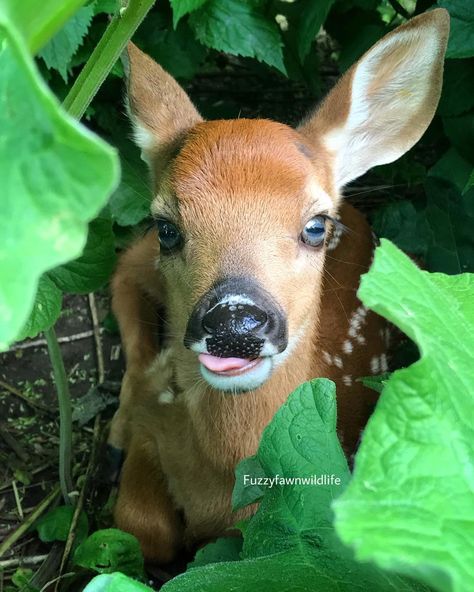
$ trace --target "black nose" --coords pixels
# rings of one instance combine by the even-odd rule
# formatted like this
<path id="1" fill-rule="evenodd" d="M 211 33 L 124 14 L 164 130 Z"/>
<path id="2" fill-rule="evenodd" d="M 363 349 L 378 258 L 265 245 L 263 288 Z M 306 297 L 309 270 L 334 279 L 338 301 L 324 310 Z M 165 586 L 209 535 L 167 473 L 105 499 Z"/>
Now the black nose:
<path id="1" fill-rule="evenodd" d="M 266 345 L 268 355 L 284 351 L 287 345 L 287 324 L 284 312 L 270 294 L 251 277 L 230 277 L 217 282 L 200 300 L 194 308 L 189 319 L 183 343 L 189 348 L 205 339 L 207 352 L 218 357 L 240 357 L 252 359 L 258 357 Z"/>
<path id="2" fill-rule="evenodd" d="M 264 328 L 268 321 L 268 317 L 265 311 L 254 305 L 246 304 L 221 303 L 215 306 L 205 314 L 202 320 L 202 325 L 205 331 L 213 335 L 226 332 L 233 334 L 240 335 L 255 333 Z"/>

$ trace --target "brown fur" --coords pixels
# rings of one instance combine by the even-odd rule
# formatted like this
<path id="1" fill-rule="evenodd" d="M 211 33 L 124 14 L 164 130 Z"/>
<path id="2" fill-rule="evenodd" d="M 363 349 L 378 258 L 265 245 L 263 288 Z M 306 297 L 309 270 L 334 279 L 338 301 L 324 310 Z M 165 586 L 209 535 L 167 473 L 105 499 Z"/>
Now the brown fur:
<path id="1" fill-rule="evenodd" d="M 112 425 L 110 443 L 127 451 L 115 516 L 118 526 L 137 535 L 147 557 L 162 562 L 170 560 L 180 546 L 216 536 L 253 509 L 232 513 L 230 501 L 236 462 L 256 452 L 262 431 L 289 393 L 304 381 L 321 375 L 333 379 L 337 385 L 339 435 L 348 454 L 352 453 L 376 398 L 355 379 L 379 371 L 387 349 L 387 333 L 384 321 L 361 307 L 356 295 L 360 277 L 370 266 L 373 249 L 371 231 L 362 215 L 347 204 L 342 204 L 334 179 L 334 156 L 325 148 L 324 133 L 344 124 L 349 108 L 348 100 L 353 73 L 349 72 L 318 111 L 298 130 L 267 120 L 242 120 L 203 122 L 185 94 L 163 70 L 132 45 L 130 49 L 131 77 L 129 88 L 133 116 L 150 136 L 144 151 L 152 167 L 154 196 L 152 213 L 174 219 L 186 238 L 183 250 L 172 256 L 160 256 L 156 230 L 135 242 L 122 256 L 112 284 L 113 307 L 120 324 L 128 368 L 122 386 L 120 406 Z M 237 395 L 217 391 L 201 378 L 196 354 L 182 345 L 187 321 L 195 304 L 217 279 L 240 274 L 253 277 L 274 297 L 287 316 L 291 351 L 266 382 L 255 391 Z M 323 212 L 336 217 L 338 210 L 347 229 L 335 249 L 310 249 L 297 240 L 303 226 L 310 218 Z M 165 311 L 166 349 L 160 355 L 154 337 L 157 307 Z M 444 11 L 435 11 L 408 27 L 422 26 L 426 19 L 439 18 L 441 31 L 445 31 Z M 436 74 L 428 101 L 439 95 L 440 76 Z M 429 115 L 416 133 L 429 124 Z"/>

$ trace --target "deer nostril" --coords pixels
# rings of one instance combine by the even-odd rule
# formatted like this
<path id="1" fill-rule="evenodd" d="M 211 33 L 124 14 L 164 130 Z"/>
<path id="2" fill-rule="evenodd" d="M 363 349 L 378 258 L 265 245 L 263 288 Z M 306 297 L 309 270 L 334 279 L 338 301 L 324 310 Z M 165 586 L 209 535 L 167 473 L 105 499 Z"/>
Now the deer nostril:
<path id="1" fill-rule="evenodd" d="M 210 334 L 223 333 L 233 333 L 239 335 L 253 333 L 265 326 L 268 320 L 267 313 L 255 305 L 222 303 L 215 306 L 203 316 L 202 327 Z"/>

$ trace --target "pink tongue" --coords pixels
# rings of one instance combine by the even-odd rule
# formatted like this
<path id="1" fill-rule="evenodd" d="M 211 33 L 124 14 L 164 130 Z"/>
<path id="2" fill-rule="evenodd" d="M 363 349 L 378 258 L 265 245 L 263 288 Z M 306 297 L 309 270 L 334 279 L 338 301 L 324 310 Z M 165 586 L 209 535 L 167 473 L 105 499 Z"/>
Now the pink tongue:
<path id="1" fill-rule="evenodd" d="M 211 371 L 216 372 L 221 372 L 233 370 L 240 369 L 244 367 L 250 363 L 250 360 L 247 359 L 235 358 L 232 357 L 224 358 L 219 357 L 208 354 L 199 354 L 198 359 L 205 367 Z"/>

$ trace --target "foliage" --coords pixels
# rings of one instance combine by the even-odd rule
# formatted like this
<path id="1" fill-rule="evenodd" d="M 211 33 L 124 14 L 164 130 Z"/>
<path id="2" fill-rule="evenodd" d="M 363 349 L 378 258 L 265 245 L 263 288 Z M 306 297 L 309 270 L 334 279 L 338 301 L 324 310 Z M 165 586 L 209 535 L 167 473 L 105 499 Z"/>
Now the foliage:
<path id="1" fill-rule="evenodd" d="M 395 372 L 386 384 L 376 410 L 367 427 L 356 460 L 354 476 L 347 490 L 335 504 L 337 530 L 344 542 L 354 545 L 358 560 L 373 559 L 382 567 L 404 573 L 425 581 L 438 590 L 471 591 L 474 585 L 474 543 L 470 535 L 474 530 L 474 506 L 472 502 L 474 455 L 474 435 L 472 353 L 474 346 L 474 275 L 466 274 L 453 277 L 421 271 L 405 256 L 386 241 L 377 252 L 371 272 L 362 279 L 359 295 L 364 303 L 396 324 L 418 344 L 422 359 L 408 368 Z"/>
<path id="2" fill-rule="evenodd" d="M 326 379 L 317 379 L 296 389 L 265 430 L 256 456 L 241 463 L 237 469 L 233 502 L 236 508 L 260 500 L 259 508 L 243 529 L 243 547 L 227 538 L 201 551 L 186 573 L 170 581 L 163 588 L 166 592 L 194 590 L 219 591 L 235 587 L 241 590 L 368 590 L 429 590 L 422 584 L 380 571 L 367 560 L 374 559 L 380 567 L 416 578 L 443 592 L 471 590 L 474 583 L 474 548 L 469 537 L 474 521 L 472 499 L 473 437 L 471 351 L 474 332 L 473 275 L 465 274 L 453 277 L 422 271 L 387 240 L 376 251 L 375 264 L 363 280 L 359 294 L 365 304 L 393 321 L 416 341 L 423 353 L 420 361 L 388 378 L 380 401 L 364 435 L 352 481 L 335 430 L 335 385 Z M 279 478 L 323 476 L 341 479 L 316 486 L 295 482 L 283 485 Z M 334 533 L 332 507 L 336 513 L 336 528 L 343 541 L 356 546 L 356 559 Z M 101 581 L 105 590 L 114 590 L 116 575 Z M 125 591 L 134 591 L 136 583 L 119 579 Z M 253 484 L 250 479 L 266 477 L 277 481 Z M 96 590 L 94 580 L 87 591 Z M 249 485 L 241 486 L 246 474 Z"/>
<path id="3" fill-rule="evenodd" d="M 116 158 L 112 149 L 62 112 L 57 101 L 41 79 L 27 52 L 22 36 L 4 8 L 0 12 L 0 34 L 2 41 L 0 52 L 0 81 L 3 103 L 0 115 L 2 138 L 0 145 L 0 174 L 2 179 L 4 207 L 0 210 L 0 227 L 2 238 L 0 288 L 0 348 L 5 347 L 21 330 L 33 305 L 34 293 L 42 272 L 79 255 L 85 242 L 87 223 L 96 216 L 116 183 L 118 174 Z M 43 282 L 41 295 L 48 294 L 44 306 L 50 308 L 46 324 L 51 324 L 51 313 L 57 311 L 60 295 L 52 289 L 46 289 Z M 42 329 L 44 325 L 35 326 L 30 319 L 27 331 L 30 335 Z M 32 5 L 21 15 L 33 17 L 38 10 Z M 49 14 L 51 21 L 58 18 L 58 10 L 50 5 Z M 43 318 L 37 313 L 40 302 L 36 303 L 34 319 L 38 322 Z"/>
<path id="4" fill-rule="evenodd" d="M 389 377 L 370 378 L 370 386 L 384 393 L 366 432 L 352 481 L 336 435 L 334 386 L 323 378 L 304 385 L 294 392 L 266 429 L 257 455 L 238 465 L 233 500 L 235 509 L 260 501 L 258 513 L 240 526 L 244 539 L 223 538 L 199 551 L 187 572 L 168 583 L 163 590 L 368 590 L 426 590 L 425 582 L 441 592 L 470 590 L 474 582 L 473 517 L 470 499 L 474 453 L 472 446 L 472 378 L 467 379 L 473 320 L 471 275 L 451 277 L 421 271 L 385 242 L 359 292 L 365 303 L 397 323 L 421 347 L 422 361 Z M 115 262 L 115 246 L 148 216 L 150 199 L 145 167 L 131 141 L 121 101 L 124 69 L 115 60 L 139 20 L 127 8 L 121 17 L 116 0 L 43 0 L 39 11 L 35 0 L 0 0 L 0 89 L 4 107 L 0 112 L 0 172 L 3 182 L 3 206 L 0 210 L 0 348 L 53 327 L 60 313 L 63 293 L 87 293 L 107 284 Z M 368 47 L 410 15 L 434 7 L 436 2 L 407 0 L 295 0 L 159 0 L 133 39 L 184 84 L 210 76 L 252 74 L 269 87 L 286 77 L 306 87 L 316 102 L 326 81 L 317 75 L 324 68 L 331 78 L 350 67 Z M 421 259 L 428 270 L 453 274 L 474 270 L 474 172 L 473 4 L 468 0 L 439 0 L 437 4 L 450 10 L 452 19 L 443 90 L 438 112 L 422 143 L 397 163 L 378 168 L 359 184 L 383 183 L 391 193 L 370 210 L 375 231 Z M 98 531 L 87 538 L 87 518 L 80 518 L 73 564 L 99 573 L 86 590 L 144 591 L 149 589 L 133 578 L 143 578 L 143 561 L 136 538 L 115 529 Z M 73 509 L 59 506 L 35 525 L 43 541 L 66 540 Z M 278 474 L 289 478 L 333 473 L 341 482 L 313 485 L 273 483 L 272 487 L 245 482 L 244 476 L 266 478 Z M 225 97 L 214 104 L 196 99 L 206 116 L 239 115 L 238 99 Z M 66 98 L 65 105 L 79 115 L 86 109 L 87 123 L 105 142 L 67 115 L 58 102 Z M 16 586 L 27 588 L 30 575 L 19 571 Z M 103 62 L 94 61 L 94 49 L 104 43 Z M 119 186 L 116 150 L 120 155 L 122 174 Z M 111 69 L 94 102 L 89 101 Z M 356 557 L 336 536 L 356 549 Z M 335 498 L 336 527 L 334 531 L 332 503 Z M 391 572 L 418 578 L 419 584 Z"/>
<path id="5" fill-rule="evenodd" d="M 100 530 L 95 532 L 79 545 L 74 554 L 74 564 L 101 573 L 109 574 L 119 570 L 128 576 L 138 578 L 144 576 L 144 562 L 138 541 L 133 535 L 113 528 Z"/>

